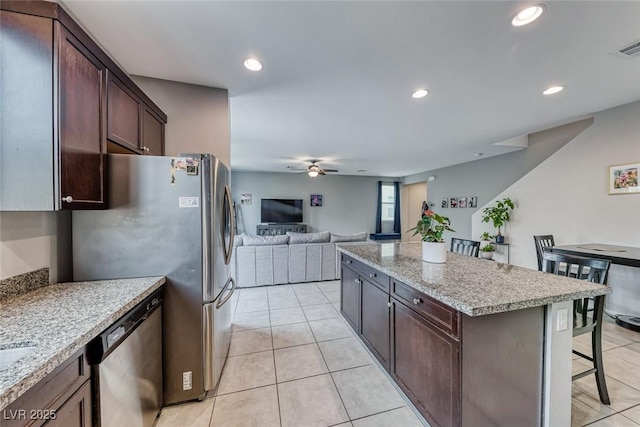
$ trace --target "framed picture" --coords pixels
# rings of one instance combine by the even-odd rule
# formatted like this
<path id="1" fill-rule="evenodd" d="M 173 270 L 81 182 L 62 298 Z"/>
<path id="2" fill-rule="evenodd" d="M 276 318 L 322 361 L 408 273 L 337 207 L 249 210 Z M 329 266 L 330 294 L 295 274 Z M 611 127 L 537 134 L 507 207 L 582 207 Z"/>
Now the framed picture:
<path id="1" fill-rule="evenodd" d="M 241 194 L 241 205 L 251 205 L 252 203 L 252 194 Z"/>
<path id="2" fill-rule="evenodd" d="M 449 204 L 451 208 L 457 208 L 458 206 L 458 198 L 456 197 L 451 197 L 449 201 Z"/>
<path id="3" fill-rule="evenodd" d="M 458 207 L 461 208 L 466 208 L 467 206 L 467 198 L 465 197 L 460 197 L 458 200 Z"/>
<path id="4" fill-rule="evenodd" d="M 634 162 L 636 163 L 631 163 L 609 166 L 609 189 L 608 194 L 612 195 L 625 194 L 640 194 L 640 185 L 638 179 L 640 168 L 640 162 Z"/>
<path id="5" fill-rule="evenodd" d="M 477 206 L 477 197 L 475 196 L 469 196 L 467 199 L 467 206 L 470 208 L 476 208 Z"/>
<path id="6" fill-rule="evenodd" d="M 317 207 L 322 206 L 322 195 L 310 195 L 310 202 L 312 207 Z"/>
<path id="7" fill-rule="evenodd" d="M 441 204 L 441 208 L 448 208 L 448 202 L 449 202 L 448 198 L 443 198 Z"/>

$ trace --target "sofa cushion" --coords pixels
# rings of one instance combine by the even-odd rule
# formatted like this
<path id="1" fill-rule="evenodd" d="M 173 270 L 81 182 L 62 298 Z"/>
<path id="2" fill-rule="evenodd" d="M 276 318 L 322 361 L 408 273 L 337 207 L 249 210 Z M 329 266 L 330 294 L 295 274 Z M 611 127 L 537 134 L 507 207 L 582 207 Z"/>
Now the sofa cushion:
<path id="1" fill-rule="evenodd" d="M 329 230 L 324 232 L 310 233 L 304 233 L 288 232 L 286 233 L 289 238 L 289 244 L 292 245 L 297 244 L 320 243 L 328 243 L 330 239 L 330 234 Z"/>
<path id="2" fill-rule="evenodd" d="M 270 236 L 262 236 L 242 234 L 243 246 L 256 246 L 279 245 L 286 245 L 289 241 L 289 236 L 284 235 Z"/>
<path id="3" fill-rule="evenodd" d="M 366 240 L 368 236 L 368 232 L 365 231 L 360 233 L 352 235 L 341 235 L 331 234 L 330 242 L 336 243 L 341 242 L 349 242 L 362 241 L 366 241 Z"/>

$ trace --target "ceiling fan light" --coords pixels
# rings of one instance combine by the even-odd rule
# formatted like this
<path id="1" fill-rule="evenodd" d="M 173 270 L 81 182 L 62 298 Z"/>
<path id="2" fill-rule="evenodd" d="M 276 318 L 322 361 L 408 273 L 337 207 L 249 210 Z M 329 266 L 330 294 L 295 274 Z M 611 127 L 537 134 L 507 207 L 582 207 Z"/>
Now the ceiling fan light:
<path id="1" fill-rule="evenodd" d="M 320 173 L 316 170 L 309 170 L 308 173 L 309 176 L 313 178 L 317 177 L 319 174 Z"/>

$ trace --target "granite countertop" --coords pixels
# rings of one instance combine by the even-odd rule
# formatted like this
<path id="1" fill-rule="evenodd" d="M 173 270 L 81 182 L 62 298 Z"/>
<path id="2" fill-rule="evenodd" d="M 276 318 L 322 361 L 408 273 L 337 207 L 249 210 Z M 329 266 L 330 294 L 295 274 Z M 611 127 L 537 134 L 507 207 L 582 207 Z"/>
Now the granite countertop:
<path id="1" fill-rule="evenodd" d="M 37 344 L 36 349 L 16 362 L 0 370 L 0 412 L 62 363 L 153 292 L 164 284 L 165 277 L 144 278 L 65 283 L 52 285 L 0 302 L 0 347 L 14 347 L 18 344 Z"/>
<path id="2" fill-rule="evenodd" d="M 487 260 L 447 252 L 447 262 L 443 264 L 433 264 L 422 261 L 420 242 L 415 243 L 399 243 L 356 245 L 339 245 L 338 250 L 364 263 L 469 316 L 477 316 L 517 310 L 559 302 L 607 294 L 611 292 L 609 287 L 567 277 L 544 273 L 538 271 Z"/>

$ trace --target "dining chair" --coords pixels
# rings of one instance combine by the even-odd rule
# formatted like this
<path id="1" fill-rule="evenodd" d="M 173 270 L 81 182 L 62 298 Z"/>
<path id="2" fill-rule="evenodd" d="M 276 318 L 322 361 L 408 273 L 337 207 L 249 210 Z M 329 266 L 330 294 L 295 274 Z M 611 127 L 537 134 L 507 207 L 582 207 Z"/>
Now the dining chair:
<path id="1" fill-rule="evenodd" d="M 451 244 L 450 251 L 456 253 L 473 257 L 478 257 L 480 246 L 481 241 L 477 241 L 455 238 L 451 238 Z"/>
<path id="2" fill-rule="evenodd" d="M 542 263 L 544 248 L 547 247 L 551 247 L 555 246 L 555 243 L 553 235 L 533 235 L 535 245 L 538 265 L 538 270 L 542 272 Z"/>
<path id="3" fill-rule="evenodd" d="M 604 312 L 604 305 L 605 295 L 590 298 L 585 298 L 581 300 L 575 300 L 573 306 L 573 337 L 589 333 L 591 334 L 592 356 L 587 355 L 574 349 L 573 353 L 591 362 L 593 367 L 585 371 L 572 376 L 572 381 L 594 373 L 600 399 L 602 403 L 609 405 L 610 401 L 606 385 L 602 354 L 602 324 Z M 577 273 L 575 278 L 601 284 L 606 284 L 610 262 L 606 260 L 567 255 L 544 251 L 542 255 L 542 271 L 572 278 L 571 272 L 574 268 Z M 588 310 L 590 299 L 593 303 L 593 308 Z M 560 268 L 561 263 L 566 266 L 565 270 Z"/>

